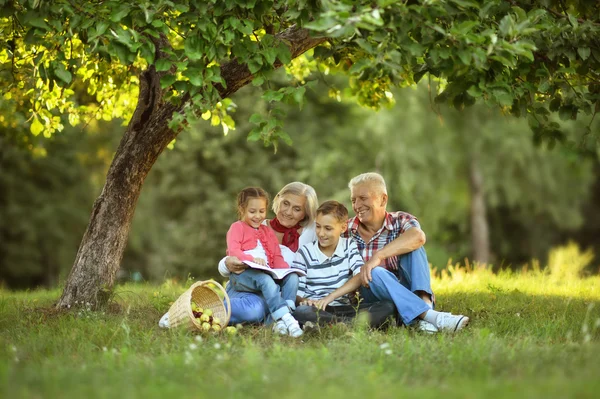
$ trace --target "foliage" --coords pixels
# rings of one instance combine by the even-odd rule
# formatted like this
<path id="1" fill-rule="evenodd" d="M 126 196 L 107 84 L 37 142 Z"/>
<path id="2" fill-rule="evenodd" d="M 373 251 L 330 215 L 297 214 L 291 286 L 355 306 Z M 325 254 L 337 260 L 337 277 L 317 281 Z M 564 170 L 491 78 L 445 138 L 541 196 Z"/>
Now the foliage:
<path id="1" fill-rule="evenodd" d="M 109 397 L 117 395 L 128 397 L 200 396 L 255 397 L 312 397 L 326 395 L 330 397 L 389 397 L 391 393 L 408 397 L 477 397 L 508 398 L 519 392 L 533 398 L 553 397 L 595 397 L 598 387 L 600 340 L 600 298 L 597 291 L 598 278 L 554 281 L 536 272 L 494 275 L 487 270 L 473 270 L 457 267 L 450 273 L 432 280 L 441 308 L 452 312 L 465 311 L 473 320 L 469 327 L 457 335 L 424 335 L 402 328 L 368 332 L 363 326 L 325 328 L 306 335 L 300 340 L 276 336 L 267 328 L 245 326 L 237 336 L 198 336 L 180 331 L 162 331 L 156 325 L 161 314 L 186 287 L 168 281 L 161 285 L 126 285 L 117 287 L 113 303 L 102 312 L 90 312 L 84 305 L 72 313 L 59 313 L 48 308 L 58 295 L 56 291 L 0 292 L 0 378 L 11 383 L 1 384 L 0 393 L 3 397 Z"/>
<path id="2" fill-rule="evenodd" d="M 572 242 L 565 246 L 553 249 L 550 253 L 548 263 L 548 268 L 551 276 L 557 280 L 571 280 L 580 276 L 581 276 L 584 271 L 592 262 L 594 258 L 593 250 L 589 249 L 582 252 L 577 244 Z"/>
<path id="3" fill-rule="evenodd" d="M 280 139 L 290 141 L 281 124 L 280 102 L 301 103 L 309 71 L 341 70 L 349 75 L 351 92 L 361 104 L 376 108 L 391 101 L 392 87 L 411 85 L 429 73 L 445 82 L 436 100 L 449 102 L 460 109 L 482 99 L 528 119 L 537 140 L 562 141 L 566 137 L 549 114 L 556 113 L 564 120 L 595 114 L 600 107 L 599 48 L 600 18 L 596 6 L 586 1 L 545 0 L 540 2 L 525 0 L 489 0 L 481 2 L 463 0 L 394 2 L 387 0 L 350 2 L 323 0 L 182 1 L 160 0 L 142 3 L 131 0 L 92 2 L 21 0 L 2 0 L 0 62 L 4 96 L 29 108 L 32 133 L 60 131 L 62 124 L 54 112 L 69 113 L 71 124 L 92 116 L 102 118 L 129 117 L 135 105 L 137 75 L 149 67 L 161 73 L 161 85 L 166 91 L 166 100 L 178 104 L 190 104 L 182 114 L 177 114 L 171 126 L 175 127 L 185 119 L 191 124 L 202 114 L 212 110 L 215 123 L 228 129 L 234 125 L 226 110 L 215 113 L 221 90 L 228 85 L 221 74 L 223 66 L 231 60 L 247 66 L 256 85 L 267 85 L 263 98 L 272 104 L 266 114 L 255 114 L 252 119 L 256 126 L 249 138 L 273 143 Z M 304 27 L 329 39 L 301 64 L 291 65 L 291 53 L 282 34 L 292 26 Z M 290 65 L 293 86 L 275 90 L 269 87 L 269 71 L 281 64 Z M 73 88 L 85 84 L 90 97 L 84 104 L 73 101 Z M 597 139 L 585 142 L 597 149 Z M 587 137 L 593 133 L 589 124 L 585 129 Z"/>

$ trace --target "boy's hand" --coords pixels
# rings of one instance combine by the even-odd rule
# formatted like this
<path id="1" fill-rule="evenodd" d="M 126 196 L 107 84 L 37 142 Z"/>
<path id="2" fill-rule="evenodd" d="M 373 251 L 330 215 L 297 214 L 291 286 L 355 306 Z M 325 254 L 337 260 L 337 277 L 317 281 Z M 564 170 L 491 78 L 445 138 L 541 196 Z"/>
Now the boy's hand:
<path id="1" fill-rule="evenodd" d="M 317 301 L 310 299 L 305 299 L 299 303 L 299 305 L 314 306 L 316 305 Z"/>
<path id="2" fill-rule="evenodd" d="M 360 281 L 364 287 L 368 288 L 369 286 L 370 281 L 372 281 L 371 270 L 376 267 L 381 263 L 381 262 L 382 261 L 375 256 L 372 258 L 361 267 L 361 269 L 360 273 L 361 277 Z"/>
<path id="3" fill-rule="evenodd" d="M 317 309 L 321 310 L 325 310 L 326 306 L 328 306 L 332 301 L 333 300 L 328 297 L 326 297 L 324 298 L 319 300 L 314 303 L 314 305 Z"/>
<path id="4" fill-rule="evenodd" d="M 258 264 L 262 266 L 267 266 L 267 264 L 265 260 L 261 258 L 255 258 L 254 257 L 253 262 Z"/>

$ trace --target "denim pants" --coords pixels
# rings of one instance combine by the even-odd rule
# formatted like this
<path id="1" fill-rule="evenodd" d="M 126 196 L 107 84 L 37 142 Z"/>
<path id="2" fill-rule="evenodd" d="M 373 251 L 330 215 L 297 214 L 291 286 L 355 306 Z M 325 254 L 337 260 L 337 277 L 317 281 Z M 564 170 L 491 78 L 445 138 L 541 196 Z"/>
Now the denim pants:
<path id="1" fill-rule="evenodd" d="M 430 282 L 430 277 L 429 266 L 424 248 L 422 247 L 412 252 L 399 256 L 399 267 L 396 274 L 382 267 L 377 267 L 371 270 L 372 280 L 368 288 L 361 287 L 360 293 L 366 302 L 373 302 L 377 300 L 384 301 L 392 301 L 395 305 L 398 312 L 404 324 L 409 325 L 421 314 L 432 308 L 413 292 L 418 291 L 424 291 L 433 297 Z"/>
<path id="2" fill-rule="evenodd" d="M 231 313 L 230 324 L 245 323 L 262 323 L 269 324 L 295 308 L 295 301 L 300 277 L 295 273 L 291 273 L 282 280 L 274 280 L 267 274 L 256 270 L 248 269 L 240 274 L 231 274 L 229 283 L 226 288 L 231 304 Z"/>
<path id="3" fill-rule="evenodd" d="M 377 301 L 373 303 L 369 303 L 362 301 L 356 307 L 349 305 L 328 306 L 323 310 L 319 310 L 314 306 L 302 305 L 297 307 L 292 315 L 303 325 L 308 321 L 322 325 L 336 323 L 338 322 L 347 323 L 351 322 L 359 314 L 365 312 L 368 316 L 370 326 L 376 328 L 384 326 L 386 322 L 391 320 L 392 325 L 396 325 L 394 318 L 396 313 L 396 309 L 392 301 Z"/>

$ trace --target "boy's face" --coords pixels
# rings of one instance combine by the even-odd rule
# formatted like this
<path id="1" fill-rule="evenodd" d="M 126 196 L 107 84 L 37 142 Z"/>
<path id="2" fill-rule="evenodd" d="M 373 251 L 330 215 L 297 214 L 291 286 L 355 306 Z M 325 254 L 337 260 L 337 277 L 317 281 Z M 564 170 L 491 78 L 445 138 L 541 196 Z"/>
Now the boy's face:
<path id="1" fill-rule="evenodd" d="M 320 250 L 335 250 L 341 235 L 347 228 L 347 222 L 338 220 L 332 215 L 325 215 L 318 213 L 316 219 L 316 232 L 319 243 Z"/>

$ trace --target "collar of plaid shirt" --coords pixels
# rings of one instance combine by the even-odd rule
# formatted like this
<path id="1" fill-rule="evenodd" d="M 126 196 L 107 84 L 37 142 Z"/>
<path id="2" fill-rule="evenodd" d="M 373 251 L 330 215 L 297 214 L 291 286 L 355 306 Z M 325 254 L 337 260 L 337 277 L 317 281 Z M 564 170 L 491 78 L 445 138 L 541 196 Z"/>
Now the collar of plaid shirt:
<path id="1" fill-rule="evenodd" d="M 371 238 L 368 243 L 365 242 L 358 232 L 360 221 L 356 216 L 349 220 L 349 236 L 354 239 L 361 255 L 366 263 L 372 256 L 373 253 L 384 247 L 387 243 L 397 237 L 397 234 L 393 234 L 394 230 L 393 216 L 388 212 L 386 211 L 384 222 L 382 226 Z M 397 257 L 392 257 L 384 261 L 386 268 L 390 269 L 390 263 L 395 263 Z"/>

